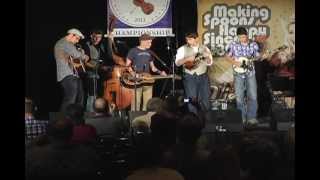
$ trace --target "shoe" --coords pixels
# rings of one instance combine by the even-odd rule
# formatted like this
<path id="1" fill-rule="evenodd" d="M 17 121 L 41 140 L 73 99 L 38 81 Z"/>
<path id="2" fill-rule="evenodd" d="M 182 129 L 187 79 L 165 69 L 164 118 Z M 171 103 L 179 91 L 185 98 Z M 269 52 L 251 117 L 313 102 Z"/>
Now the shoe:
<path id="1" fill-rule="evenodd" d="M 249 119 L 247 122 L 248 125 L 257 125 L 259 123 L 256 119 L 252 118 L 254 119 Z"/>

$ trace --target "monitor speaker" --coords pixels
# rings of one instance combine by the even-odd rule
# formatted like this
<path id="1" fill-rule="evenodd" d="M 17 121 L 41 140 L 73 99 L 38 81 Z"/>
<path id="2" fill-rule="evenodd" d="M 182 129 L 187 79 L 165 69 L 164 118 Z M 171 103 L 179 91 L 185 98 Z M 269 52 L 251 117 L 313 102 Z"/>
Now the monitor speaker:
<path id="1" fill-rule="evenodd" d="M 212 110 L 207 112 L 205 116 L 205 128 L 202 130 L 206 133 L 215 132 L 221 128 L 227 130 L 225 131 L 234 132 L 241 132 L 243 129 L 242 118 L 241 111 L 237 109 L 233 108 L 235 109 L 219 110 Z"/>

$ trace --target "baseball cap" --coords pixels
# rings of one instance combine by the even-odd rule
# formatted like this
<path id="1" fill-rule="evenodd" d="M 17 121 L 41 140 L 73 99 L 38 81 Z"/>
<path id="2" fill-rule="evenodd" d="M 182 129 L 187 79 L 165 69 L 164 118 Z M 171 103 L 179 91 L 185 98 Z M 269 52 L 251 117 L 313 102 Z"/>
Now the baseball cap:
<path id="1" fill-rule="evenodd" d="M 143 34 L 139 37 L 139 39 L 140 41 L 145 40 L 152 40 L 155 38 L 150 35 L 146 33 Z"/>
<path id="2" fill-rule="evenodd" d="M 66 32 L 69 34 L 73 34 L 77 35 L 82 39 L 84 39 L 84 35 L 77 29 L 74 28 L 70 29 Z"/>

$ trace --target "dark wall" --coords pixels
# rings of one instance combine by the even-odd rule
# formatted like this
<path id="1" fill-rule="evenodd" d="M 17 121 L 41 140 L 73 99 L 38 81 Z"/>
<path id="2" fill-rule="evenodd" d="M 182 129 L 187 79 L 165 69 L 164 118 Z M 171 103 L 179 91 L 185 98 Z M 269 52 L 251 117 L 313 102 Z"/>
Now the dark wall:
<path id="1" fill-rule="evenodd" d="M 92 27 L 99 27 L 105 30 L 106 24 L 106 0 L 96 0 L 92 1 L 86 0 L 82 1 L 76 0 L 67 0 L 69 1 L 58 0 L 54 1 L 28 1 L 26 4 L 26 53 L 25 76 L 25 95 L 33 98 L 39 109 L 40 115 L 46 117 L 48 116 L 48 112 L 57 111 L 59 108 L 62 96 L 62 92 L 59 85 L 56 81 L 56 66 L 53 54 L 53 48 L 56 41 L 62 37 L 69 28 L 75 27 L 80 29 L 86 36 Z M 170 38 L 171 46 L 171 50 L 175 53 L 177 47 L 184 43 L 184 32 L 192 30 L 196 30 L 197 23 L 196 0 L 188 1 L 178 0 L 174 0 L 173 9 L 173 22 L 174 34 L 176 34 L 176 38 Z M 152 48 L 158 55 L 162 59 L 169 65 L 172 63 L 172 57 L 167 48 L 167 43 L 166 38 L 155 38 Z M 120 38 L 126 42 L 127 47 L 121 47 L 124 54 L 128 49 L 137 45 L 137 38 Z M 155 86 L 155 95 L 158 97 L 165 81 L 160 81 Z M 170 90 L 171 80 L 165 89 L 166 91 Z M 181 83 L 178 83 L 178 88 L 182 88 Z M 160 68 L 161 64 L 156 64 Z"/>

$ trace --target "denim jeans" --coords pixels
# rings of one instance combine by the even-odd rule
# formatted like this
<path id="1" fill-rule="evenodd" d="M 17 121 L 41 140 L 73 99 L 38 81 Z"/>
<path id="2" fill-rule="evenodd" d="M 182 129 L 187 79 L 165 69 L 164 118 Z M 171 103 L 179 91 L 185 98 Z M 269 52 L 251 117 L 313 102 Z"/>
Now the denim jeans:
<path id="1" fill-rule="evenodd" d="M 62 112 L 64 112 L 67 106 L 71 104 L 78 104 L 82 106 L 84 105 L 84 97 L 82 81 L 81 79 L 72 75 L 68 75 L 70 76 L 66 76 L 61 82 L 61 84 L 63 89 L 64 95 L 62 102 L 62 104 L 60 110 Z"/>
<path id="2" fill-rule="evenodd" d="M 203 109 L 205 111 L 209 109 L 209 94 L 210 96 L 209 80 L 208 76 L 206 73 L 198 76 L 199 75 L 192 75 L 185 73 L 183 82 L 187 98 L 197 97 L 198 99 L 198 101 Z M 197 114 L 197 110 L 195 106 L 190 103 L 188 103 L 188 107 L 189 111 L 194 113 Z"/>
<path id="3" fill-rule="evenodd" d="M 234 81 L 235 85 L 236 101 L 237 107 L 242 113 L 242 119 L 244 123 L 248 120 L 257 118 L 257 110 L 258 106 L 257 101 L 257 84 L 255 75 L 255 71 L 253 71 L 248 73 L 242 74 L 234 73 Z"/>

